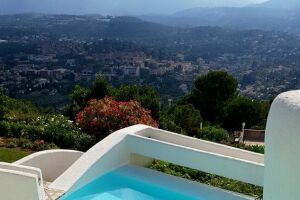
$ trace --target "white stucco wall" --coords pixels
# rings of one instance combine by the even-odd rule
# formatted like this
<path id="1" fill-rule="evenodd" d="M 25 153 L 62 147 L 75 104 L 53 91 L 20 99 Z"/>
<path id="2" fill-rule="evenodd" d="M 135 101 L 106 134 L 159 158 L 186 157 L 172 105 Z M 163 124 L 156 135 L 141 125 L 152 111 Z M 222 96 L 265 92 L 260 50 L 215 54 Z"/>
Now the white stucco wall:
<path id="1" fill-rule="evenodd" d="M 290 91 L 292 92 L 287 92 L 280 95 L 274 100 L 269 115 L 267 125 L 265 147 L 266 145 L 265 155 L 266 159 L 265 164 L 264 200 L 300 200 L 300 124 L 300 91 Z"/>
<path id="2" fill-rule="evenodd" d="M 181 134 L 178 134 L 171 132 L 155 128 L 147 128 L 133 134 L 132 135 L 145 137 L 149 139 L 175 145 L 181 146 L 192 149 L 202 151 L 209 152 L 213 154 L 216 154 L 224 156 L 233 157 L 237 159 L 245 160 L 250 161 L 255 163 L 264 164 L 264 155 L 244 150 L 221 144 L 195 138 L 186 136 Z"/>
<path id="3" fill-rule="evenodd" d="M 7 200 L 43 200 L 43 192 L 40 187 L 38 181 L 38 176 L 34 174 L 30 173 L 27 173 L 19 171 L 4 169 L 0 169 L 0 199 Z"/>
<path id="4" fill-rule="evenodd" d="M 88 151 L 81 157 L 67 170 L 57 179 L 49 186 L 52 188 L 70 192 L 75 190 L 95 179 L 100 176 L 110 171 L 128 163 L 130 154 L 128 150 L 125 138 L 129 133 L 138 131 L 146 127 L 144 126 L 136 126 L 120 130 L 110 135 L 100 142 L 93 147 Z"/>
<path id="5" fill-rule="evenodd" d="M 46 150 L 48 151 L 37 152 L 15 162 L 14 164 L 34 167 L 39 168 L 42 172 L 44 180 L 48 182 L 52 182 L 56 179 L 74 163 L 79 158 L 83 155 L 83 152 L 76 151 L 70 150 Z"/>
<path id="6" fill-rule="evenodd" d="M 251 161 L 247 160 L 247 156 L 243 159 L 236 158 L 233 153 L 232 157 L 201 150 L 191 148 L 187 146 L 181 146 L 170 143 L 139 137 L 133 135 L 129 135 L 127 139 L 130 147 L 130 152 L 143 155 L 148 157 L 166 161 L 183 166 L 188 167 L 209 173 L 215 174 L 229 178 L 261 186 L 263 186 L 264 168 L 263 163 L 258 163 Z M 240 150 L 236 149 L 237 153 Z M 224 150 L 224 154 L 226 154 L 225 149 Z"/>
<path id="7" fill-rule="evenodd" d="M 43 179 L 42 174 L 40 169 L 32 167 L 19 165 L 15 164 L 0 162 L 0 169 L 4 169 L 16 171 L 32 174 L 36 175 L 37 176 L 39 181 L 39 184 L 42 188 L 43 184 L 42 183 Z"/>
<path id="8" fill-rule="evenodd" d="M 71 192 L 90 182 L 100 176 L 106 173 L 129 163 L 140 163 L 144 164 L 148 159 L 145 160 L 145 157 L 165 160 L 177 164 L 197 169 L 242 181 L 259 185 L 263 185 L 263 172 L 264 166 L 263 162 L 264 158 L 263 155 L 253 153 L 221 145 L 183 136 L 142 125 L 136 125 L 118 131 L 112 134 L 97 144 L 76 161 L 76 162 L 49 186 L 52 188 Z M 137 160 L 140 157 L 135 155 L 140 155 L 141 161 Z M 155 137 L 159 135 L 162 137 Z"/>

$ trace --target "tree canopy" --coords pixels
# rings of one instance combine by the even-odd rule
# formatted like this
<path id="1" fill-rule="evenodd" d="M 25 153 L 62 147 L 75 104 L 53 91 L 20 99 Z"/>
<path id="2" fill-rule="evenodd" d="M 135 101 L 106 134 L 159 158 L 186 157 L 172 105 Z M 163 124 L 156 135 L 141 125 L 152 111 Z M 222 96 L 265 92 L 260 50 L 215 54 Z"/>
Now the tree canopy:
<path id="1" fill-rule="evenodd" d="M 190 99 L 193 105 L 198 109 L 199 109 L 204 119 L 212 122 L 216 122 L 217 117 L 220 113 L 223 106 L 229 99 L 234 97 L 237 93 L 237 88 L 238 84 L 237 80 L 226 72 L 222 71 L 213 71 L 215 72 L 210 72 L 206 75 L 198 77 L 194 84 L 194 88 L 192 91 Z"/>
<path id="2" fill-rule="evenodd" d="M 76 115 L 81 109 L 85 107 L 88 100 L 90 96 L 90 92 L 91 93 L 89 89 L 76 85 L 72 93 L 69 95 L 70 99 L 70 103 L 67 105 L 66 110 L 66 115 L 70 117 L 72 119 L 74 119 Z"/>
<path id="3" fill-rule="evenodd" d="M 160 122 L 161 128 L 171 131 L 191 136 L 196 136 L 197 132 L 200 127 L 200 123 L 203 121 L 199 110 L 196 110 L 193 105 L 189 104 L 185 105 L 177 105 L 175 104 L 163 111 L 162 114 Z"/>
<path id="4" fill-rule="evenodd" d="M 0 90 L 0 120 L 2 120 L 4 118 L 5 112 L 6 111 L 4 106 L 5 102 L 5 98 L 3 89 L 1 87 Z"/>
<path id="5" fill-rule="evenodd" d="M 154 119 L 159 120 L 160 101 L 160 97 L 158 93 L 152 88 L 148 86 L 127 85 L 123 85 L 117 88 L 112 87 L 108 82 L 103 76 L 97 76 L 91 88 L 85 88 L 78 85 L 74 89 L 70 96 L 70 104 L 67 106 L 66 113 L 71 119 L 74 119 L 77 113 L 83 109 L 87 104 L 88 101 L 92 99 L 97 99 L 99 100 L 105 98 L 106 96 L 110 96 L 114 97 L 118 101 L 126 101 L 135 100 L 141 103 L 142 107 L 147 109 L 151 111 L 151 115 Z"/>
<path id="6" fill-rule="evenodd" d="M 90 94 L 89 98 L 92 99 L 102 99 L 106 96 L 110 96 L 112 92 L 112 86 L 108 83 L 107 79 L 103 76 L 97 76 L 93 83 Z"/>
<path id="7" fill-rule="evenodd" d="M 246 127 L 251 128 L 253 127 L 251 126 L 257 125 L 263 121 L 262 110 L 261 104 L 255 101 L 242 97 L 236 97 L 230 101 L 223 107 L 221 116 L 221 120 L 223 127 L 230 131 L 239 130 L 241 129 L 243 121 L 244 122 L 246 123 Z"/>
<path id="8" fill-rule="evenodd" d="M 126 101 L 135 100 L 141 103 L 141 106 L 151 111 L 151 115 L 154 119 L 158 120 L 159 118 L 160 104 L 160 97 L 158 93 L 152 88 L 148 86 L 125 85 L 115 89 L 114 92 L 113 96 L 116 100 L 121 101 Z"/>

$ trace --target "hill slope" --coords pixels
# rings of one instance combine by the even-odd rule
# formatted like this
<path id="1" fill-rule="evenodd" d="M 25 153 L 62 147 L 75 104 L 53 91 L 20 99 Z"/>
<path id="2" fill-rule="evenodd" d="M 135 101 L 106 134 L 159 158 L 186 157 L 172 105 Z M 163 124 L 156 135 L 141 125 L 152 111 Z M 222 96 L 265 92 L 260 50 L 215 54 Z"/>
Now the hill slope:
<path id="1" fill-rule="evenodd" d="M 252 29 L 273 30 L 284 31 L 294 33 L 300 33 L 300 28 L 299 24 L 300 18 L 300 12 L 274 8 L 268 8 L 261 6 L 259 7 L 229 8 L 197 8 L 185 10 L 166 17 L 153 16 L 151 17 L 142 17 L 143 21 L 144 20 L 155 22 L 173 26 L 179 26 L 183 27 L 190 26 L 192 27 L 197 26 L 219 26 L 232 28 L 237 29 Z"/>
<path id="2" fill-rule="evenodd" d="M 0 14 L 8 14 L 30 12 L 65 14 L 88 14 L 93 13 L 115 15 L 119 16 L 124 15 L 143 15 L 151 13 L 160 14 L 169 14 L 185 9 L 196 7 L 209 7 L 232 6 L 244 6 L 251 3 L 261 2 L 263 0 L 213 0 L 215 1 L 208 0 L 114 0 L 110 1 L 104 0 L 0 0 Z"/>
<path id="3" fill-rule="evenodd" d="M 69 15 L 51 15 L 29 14 L 22 14 L 20 15 L 4 15 L 0 16 L 0 27 L 11 27 L 10 31 L 15 28 L 25 26 L 27 31 L 32 34 L 44 32 L 48 32 L 54 37 L 69 36 L 67 37 L 84 39 L 95 38 L 109 38 L 132 39 L 137 39 L 141 40 L 146 39 L 158 38 L 166 36 L 173 28 L 163 25 L 150 22 L 146 22 L 134 17 L 128 17 L 104 18 L 99 15 L 85 15 L 81 16 Z M 5 29 L 0 34 L 0 38 L 6 36 Z"/>
<path id="4" fill-rule="evenodd" d="M 294 10 L 296 9 L 300 9 L 300 1 L 298 0 L 272 0 L 268 1 L 264 3 L 260 4 L 260 6 L 264 7 L 275 8 L 279 8 L 290 9 Z"/>

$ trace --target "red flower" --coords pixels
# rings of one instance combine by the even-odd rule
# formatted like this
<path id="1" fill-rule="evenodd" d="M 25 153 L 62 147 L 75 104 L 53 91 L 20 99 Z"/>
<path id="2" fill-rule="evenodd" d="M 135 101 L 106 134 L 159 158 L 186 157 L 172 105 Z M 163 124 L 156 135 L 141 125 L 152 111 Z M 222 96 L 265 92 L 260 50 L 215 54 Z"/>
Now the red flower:
<path id="1" fill-rule="evenodd" d="M 45 144 L 45 141 L 44 140 L 40 140 L 39 139 L 38 144 L 41 145 Z"/>
<path id="2" fill-rule="evenodd" d="M 123 128 L 137 124 L 143 124 L 155 127 L 158 127 L 158 123 L 150 116 L 151 112 L 141 107 L 140 103 L 136 101 L 122 102 L 118 102 L 111 97 L 106 97 L 101 100 L 90 100 L 84 110 L 78 113 L 76 117 L 76 122 L 85 132 L 96 135 L 101 134 L 105 131 L 107 131 L 106 135 L 107 134 Z"/>

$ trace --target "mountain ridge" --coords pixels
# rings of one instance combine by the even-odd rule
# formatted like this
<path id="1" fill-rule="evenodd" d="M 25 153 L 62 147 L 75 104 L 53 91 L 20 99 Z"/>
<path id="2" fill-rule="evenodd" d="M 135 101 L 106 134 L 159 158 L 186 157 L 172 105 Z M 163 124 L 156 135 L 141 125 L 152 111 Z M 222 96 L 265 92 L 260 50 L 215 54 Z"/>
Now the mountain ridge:
<path id="1" fill-rule="evenodd" d="M 211 26 L 218 26 L 236 29 L 251 29 L 274 30 L 293 33 L 300 34 L 300 28 L 299 24 L 300 18 L 300 12 L 297 10 L 291 10 L 275 8 L 269 8 L 262 6 L 250 7 L 234 8 L 230 7 L 210 8 L 196 8 L 184 10 L 168 16 L 146 16 L 140 17 L 144 20 L 153 22 L 160 23 L 171 26 L 184 27 Z"/>
<path id="2" fill-rule="evenodd" d="M 196 7 L 209 7 L 232 6 L 240 7 L 252 3 L 260 2 L 264 0 L 214 0 L 215 1 L 207 0 L 142 0 L 115 0 L 111 1 L 103 0 L 45 0 L 39 0 L 0 0 L 0 14 L 12 14 L 33 12 L 59 14 L 86 14 L 95 13 L 107 15 L 143 15 L 151 13 L 160 14 L 170 14 L 185 9 Z"/>
<path id="3" fill-rule="evenodd" d="M 265 2 L 257 5 L 263 7 L 276 8 L 286 9 L 295 10 L 300 9 L 300 1 L 298 0 L 272 0 Z"/>

